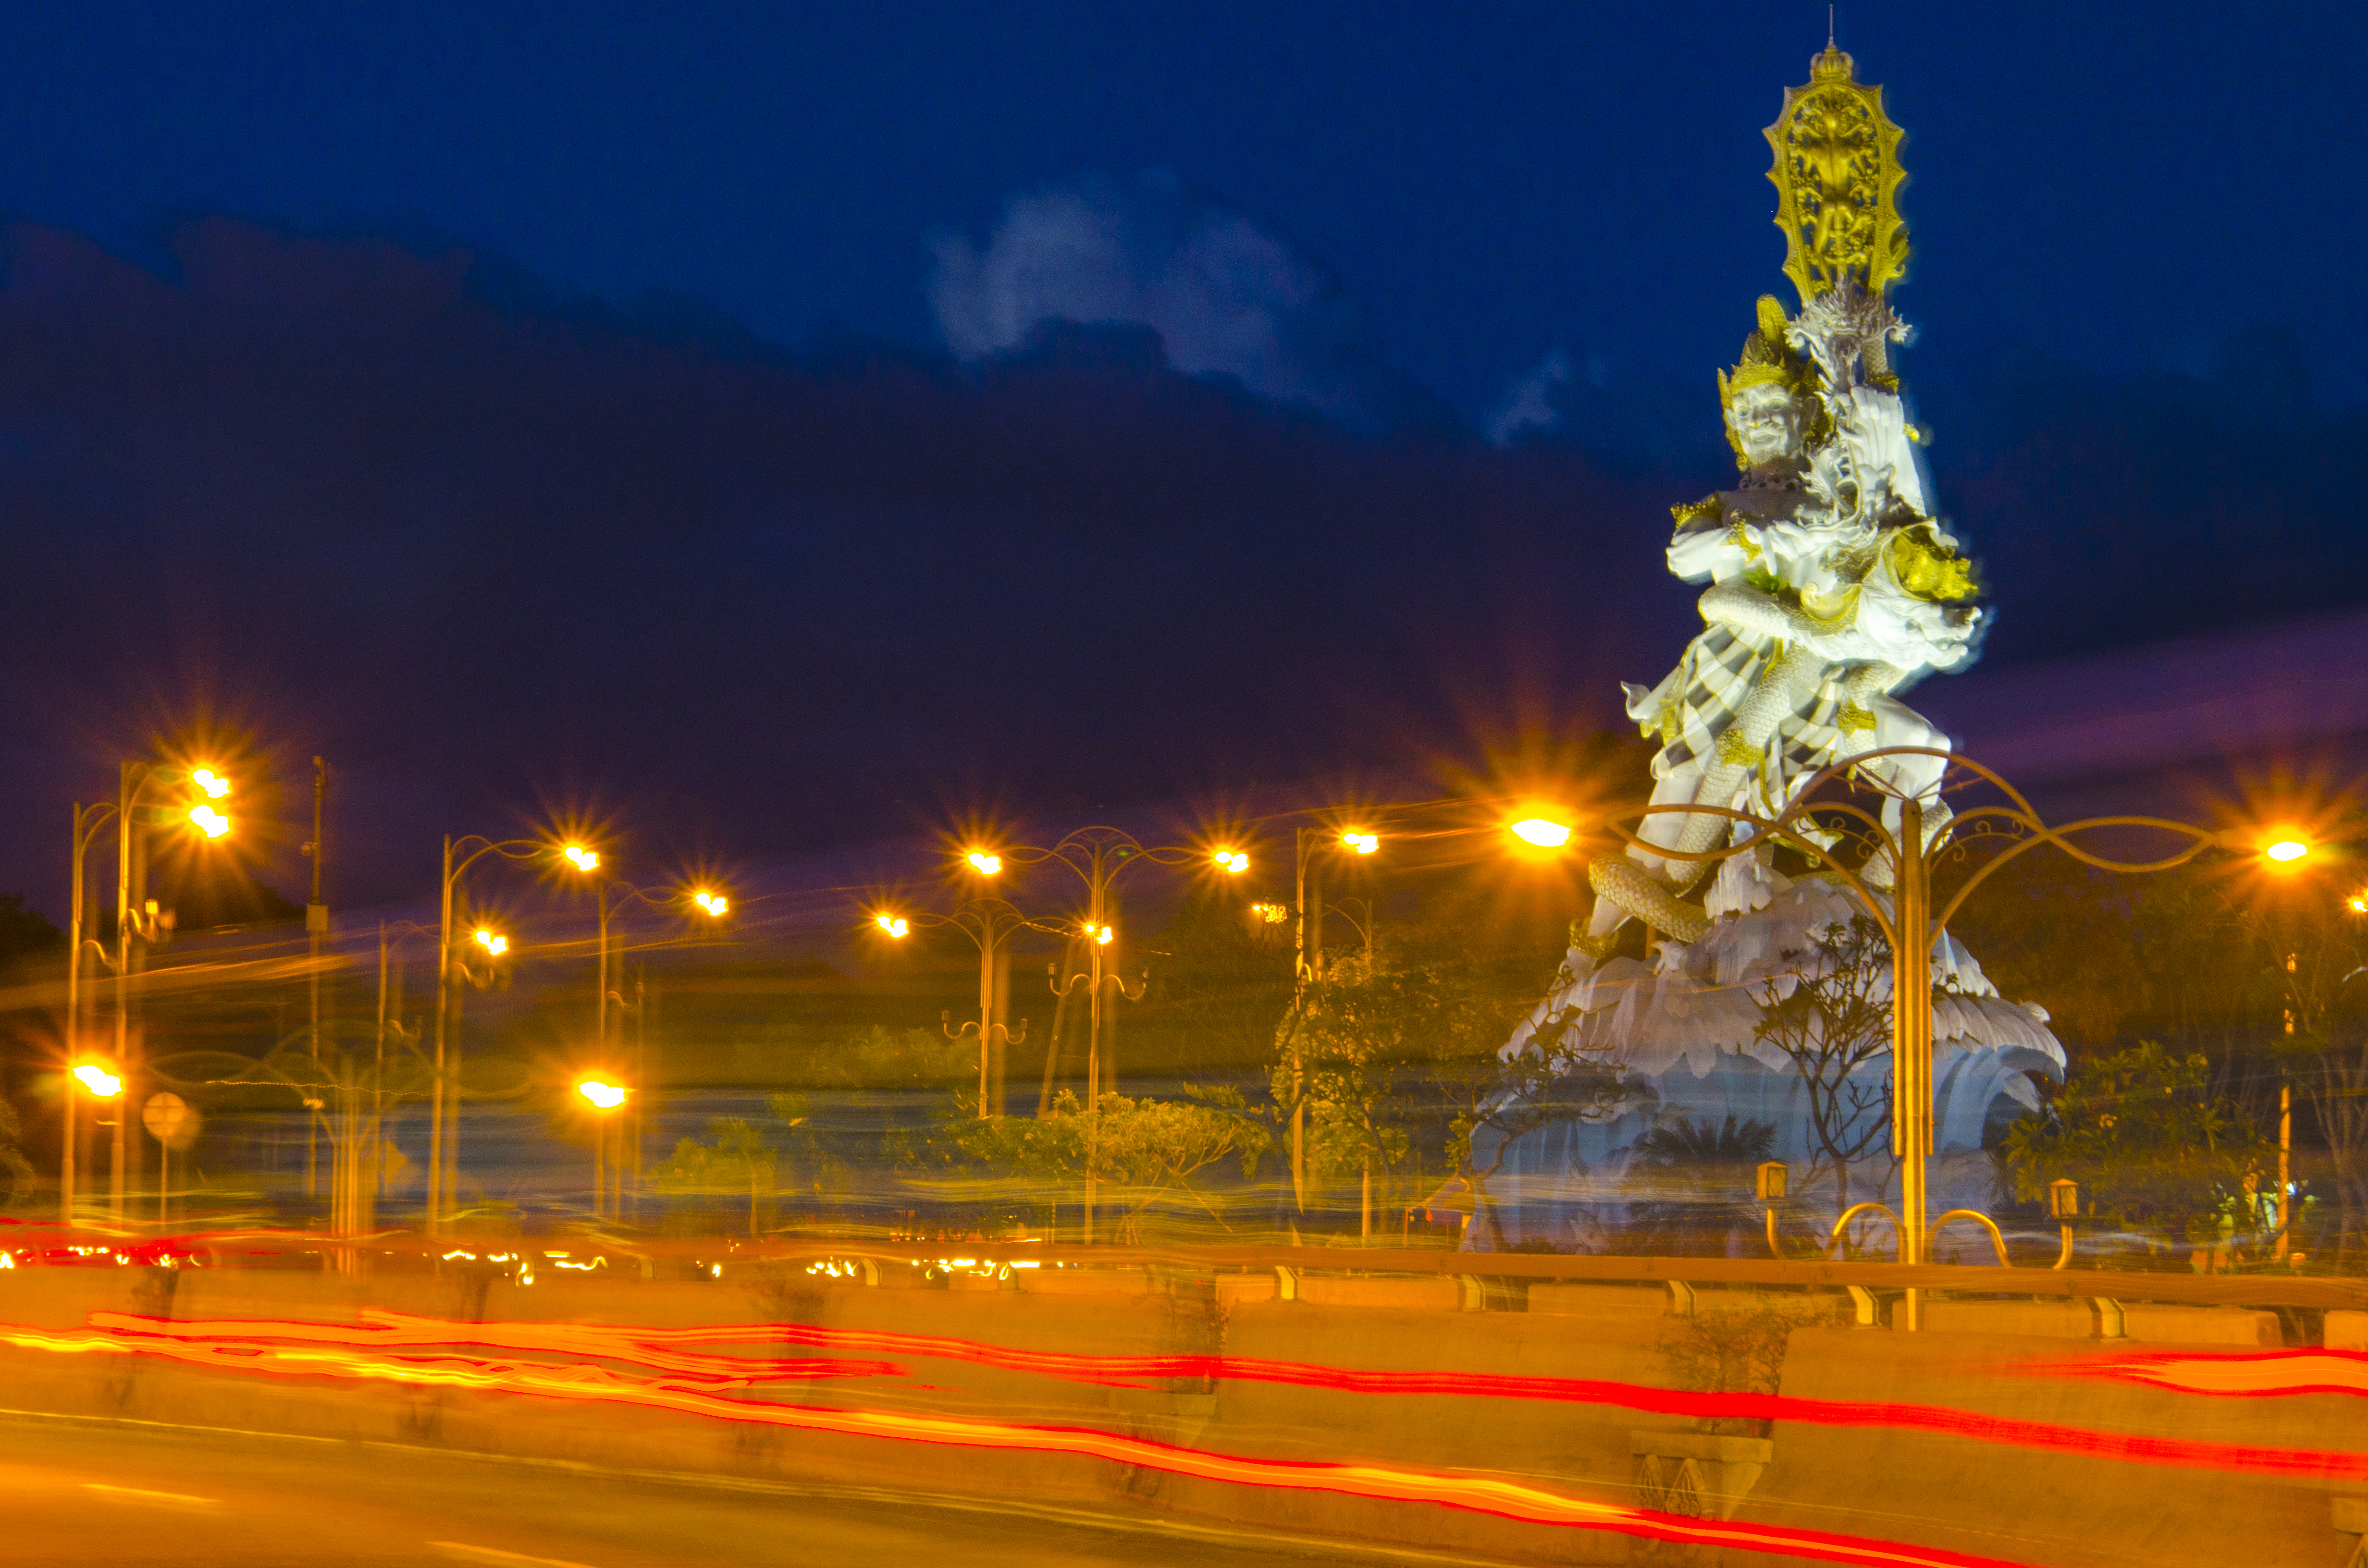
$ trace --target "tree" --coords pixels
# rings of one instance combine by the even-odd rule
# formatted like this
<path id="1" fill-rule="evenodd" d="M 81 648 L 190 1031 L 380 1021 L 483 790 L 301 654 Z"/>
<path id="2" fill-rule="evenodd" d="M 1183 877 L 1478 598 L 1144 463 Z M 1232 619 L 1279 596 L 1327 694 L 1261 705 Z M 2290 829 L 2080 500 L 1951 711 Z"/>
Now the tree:
<path id="1" fill-rule="evenodd" d="M 1519 1046 L 1472 1054 L 1469 1032 L 1442 1032 L 1423 1067 L 1431 1092 L 1449 1108 L 1447 1152 L 1474 1198 L 1475 1217 L 1485 1223 L 1494 1250 L 1507 1246 L 1502 1219 L 1487 1187 L 1520 1140 L 1562 1122 L 1608 1119 L 1628 1103 L 1623 1067 L 1604 1050 L 1588 1046 L 1577 1008 L 1566 1008 L 1537 1018 L 1531 1035 Z M 1483 1163 L 1476 1151 L 1483 1136 L 1493 1140 L 1491 1155 Z"/>
<path id="2" fill-rule="evenodd" d="M 5 1098 L 0 1098 L 0 1176 L 6 1176 L 9 1201 L 20 1201 L 28 1196 L 35 1182 L 35 1171 L 22 1151 L 22 1126 L 14 1107 Z"/>
<path id="3" fill-rule="evenodd" d="M 1185 1101 L 1132 1099 L 1114 1094 L 1104 1095 L 1089 1113 L 1064 1091 L 1056 1104 L 1052 1120 L 1070 1122 L 1076 1132 L 1061 1157 L 1074 1160 L 1074 1150 L 1082 1144 L 1087 1172 L 1114 1190 L 1113 1203 L 1121 1211 L 1115 1228 L 1121 1242 L 1140 1244 L 1150 1210 L 1181 1194 L 1227 1231 L 1232 1229 L 1206 1194 L 1193 1185 L 1194 1176 L 1229 1160 L 1238 1160 L 1245 1176 L 1254 1173 L 1258 1160 L 1271 1145 L 1270 1134 L 1250 1115 L 1238 1090 L 1187 1085 Z"/>
<path id="4" fill-rule="evenodd" d="M 1625 1184 L 1635 1196 L 1630 1206 L 1630 1221 L 1619 1239 L 1619 1250 L 1642 1255 L 1732 1256 L 1739 1241 L 1748 1245 L 1762 1225 L 1754 1203 L 1751 1174 L 1757 1164 L 1769 1158 L 1778 1130 L 1773 1124 L 1729 1115 L 1718 1125 L 1684 1118 L 1652 1128 L 1634 1142 Z"/>
<path id="5" fill-rule="evenodd" d="M 760 1195 L 777 1184 L 779 1153 L 754 1124 L 743 1118 L 719 1118 L 710 1122 L 708 1142 L 687 1137 L 678 1141 L 672 1157 L 651 1168 L 650 1177 L 661 1190 L 687 1195 L 710 1196 L 746 1190 L 748 1196 L 748 1234 L 758 1234 Z"/>
<path id="6" fill-rule="evenodd" d="M 64 946 L 64 935 L 40 912 L 27 907 L 23 894 L 0 892 L 0 963 L 17 963 L 28 957 Z"/>
<path id="7" fill-rule="evenodd" d="M 2340 1213 L 2336 1250 L 2339 1262 L 2349 1262 L 2368 1244 L 2368 932 L 2349 903 L 2327 896 L 2323 886 L 2254 906 L 2244 915 L 2255 974 L 2266 976 L 2282 1028 L 2271 1034 L 2282 1072 L 2308 1104 L 2328 1145 Z"/>
<path id="8" fill-rule="evenodd" d="M 1837 1212 L 1850 1208 L 1851 1164 L 1887 1145 L 1893 1084 L 1889 1061 L 1892 1046 L 1891 951 L 1881 929 L 1869 915 L 1860 914 L 1811 934 L 1812 946 L 1794 972 L 1769 980 L 1760 997 L 1764 1013 L 1754 1035 L 1790 1058 L 1808 1097 L 1807 1129 L 1814 1153 L 1804 1188 L 1828 1171 L 1835 1181 Z"/>
<path id="9" fill-rule="evenodd" d="M 1406 1156 L 1411 1141 L 1400 1119 L 1396 1081 L 1401 1066 L 1417 1055 L 1425 1032 L 1437 1028 L 1444 1001 L 1439 974 L 1433 970 L 1393 971 L 1361 957 L 1338 962 L 1324 981 L 1308 988 L 1298 1012 L 1285 1021 L 1282 1050 L 1271 1074 L 1274 1099 L 1287 1106 L 1295 1094 L 1308 1114 L 1308 1144 L 1321 1176 L 1359 1173 L 1360 1187 L 1360 1235 L 1371 1237 L 1373 1226 L 1373 1181 L 1376 1168 L 1390 1169 Z"/>
<path id="10" fill-rule="evenodd" d="M 2210 1245 L 2221 1240 L 2225 1227 L 2252 1230 L 2254 1215 L 2242 1196 L 2258 1183 L 2262 1139 L 2226 1098 L 2211 1094 L 2209 1062 L 2201 1052 L 2178 1055 L 2148 1040 L 2098 1061 L 2074 1074 L 2045 1109 L 2018 1120 L 2007 1134 L 2004 1156 L 2021 1199 L 2043 1199 L 2051 1181 L 2066 1176 L 2079 1182 L 2087 1212 L 2109 1225 L 2174 1243 Z"/>
<path id="11" fill-rule="evenodd" d="M 1232 896 L 1209 892 L 1188 899 L 1153 941 L 1163 956 L 1145 1005 L 1129 1017 L 1133 1053 L 1163 1055 L 1176 1066 L 1199 1072 L 1260 1062 L 1292 999 L 1292 960 L 1288 925 L 1252 919 Z"/>

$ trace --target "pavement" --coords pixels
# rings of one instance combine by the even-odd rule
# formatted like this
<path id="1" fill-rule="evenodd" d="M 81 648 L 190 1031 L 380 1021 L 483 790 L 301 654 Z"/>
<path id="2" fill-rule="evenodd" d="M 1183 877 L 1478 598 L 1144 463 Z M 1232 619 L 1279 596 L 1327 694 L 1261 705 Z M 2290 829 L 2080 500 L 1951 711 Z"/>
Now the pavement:
<path id="1" fill-rule="evenodd" d="M 1271 1539 L 1191 1521 L 1101 1514 L 1016 1502 L 986 1506 L 934 1497 L 608 1471 L 380 1443 L 299 1438 L 211 1428 L 0 1413 L 0 1556 L 12 1565 L 90 1564 L 239 1568 L 486 1564 L 498 1568 L 656 1568 L 656 1564 L 828 1563 L 837 1568 L 1027 1564 L 1033 1568 L 1177 1563 L 1258 1568 L 1309 1562 L 1445 1562 L 1443 1556 Z"/>

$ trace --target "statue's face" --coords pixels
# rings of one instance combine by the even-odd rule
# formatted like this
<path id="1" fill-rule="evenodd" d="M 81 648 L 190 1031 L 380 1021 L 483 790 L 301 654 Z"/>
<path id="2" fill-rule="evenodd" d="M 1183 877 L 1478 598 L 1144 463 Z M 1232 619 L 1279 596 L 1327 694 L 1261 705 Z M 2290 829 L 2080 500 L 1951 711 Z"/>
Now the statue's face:
<path id="1" fill-rule="evenodd" d="M 1748 463 L 1758 468 L 1800 456 L 1803 414 L 1795 397 L 1782 386 L 1768 383 L 1748 388 L 1733 396 L 1726 414 L 1738 447 Z"/>

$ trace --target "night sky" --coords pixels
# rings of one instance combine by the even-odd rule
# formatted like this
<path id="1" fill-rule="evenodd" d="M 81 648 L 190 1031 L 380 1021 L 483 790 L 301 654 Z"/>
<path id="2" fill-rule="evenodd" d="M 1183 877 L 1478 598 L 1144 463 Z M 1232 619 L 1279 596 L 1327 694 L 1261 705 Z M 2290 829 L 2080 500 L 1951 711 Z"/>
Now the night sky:
<path id="1" fill-rule="evenodd" d="M 341 906 L 425 892 L 441 832 L 523 830 L 562 813 L 608 825 L 644 872 L 689 857 L 732 863 L 909 832 L 990 808 L 1047 819 L 1360 778 L 1463 778 L 1613 721 L 1619 679 L 1657 679 L 1697 621 L 1660 562 L 1668 506 L 1726 481 L 1711 372 L 1734 358 L 1759 292 L 1784 291 L 1761 129 L 1826 37 L 1823 5 L 747 6 L 62 7 L 0 21 L 0 750 L 17 803 L 0 824 L 0 881 L 62 915 L 66 802 L 111 792 L 115 759 L 198 733 L 239 759 L 266 876 L 301 897 L 295 818 L 315 751 L 338 764 Z M 2368 23 L 2336 7 L 1843 5 L 1839 37 L 1904 126 L 1916 264 L 1896 301 L 1924 335 L 1903 369 L 1929 425 L 1941 505 L 1980 557 L 2000 611 L 1986 658 L 2000 667 L 2358 605 L 2368 422 L 2368 112 L 2356 84 Z"/>

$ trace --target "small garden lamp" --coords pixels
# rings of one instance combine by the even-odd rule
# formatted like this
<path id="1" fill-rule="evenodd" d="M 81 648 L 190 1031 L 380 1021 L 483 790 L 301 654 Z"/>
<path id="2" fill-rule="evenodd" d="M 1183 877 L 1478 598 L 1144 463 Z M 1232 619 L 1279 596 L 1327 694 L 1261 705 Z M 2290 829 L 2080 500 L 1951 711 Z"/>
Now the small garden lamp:
<path id="1" fill-rule="evenodd" d="M 2073 1255 L 2074 1240 L 2072 1221 L 2078 1214 L 2078 1184 L 2071 1178 L 2059 1178 L 2050 1184 L 2048 1191 L 2049 1215 L 2060 1222 L 2062 1237 L 2062 1249 L 2059 1258 L 2053 1267 L 2059 1270 L 2067 1268 Z"/>
<path id="2" fill-rule="evenodd" d="M 1782 1255 L 1778 1244 L 1775 1205 L 1788 1198 L 1789 1172 L 1785 1162 L 1769 1161 L 1757 1165 L 1755 1195 L 1765 1208 L 1768 1238 L 1772 1255 L 1780 1258 Z"/>

